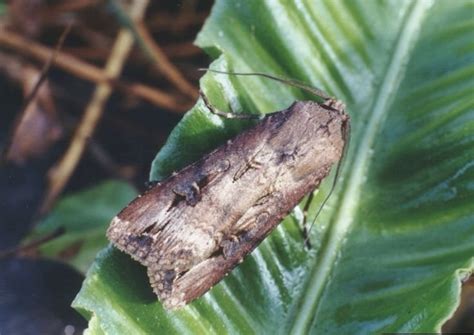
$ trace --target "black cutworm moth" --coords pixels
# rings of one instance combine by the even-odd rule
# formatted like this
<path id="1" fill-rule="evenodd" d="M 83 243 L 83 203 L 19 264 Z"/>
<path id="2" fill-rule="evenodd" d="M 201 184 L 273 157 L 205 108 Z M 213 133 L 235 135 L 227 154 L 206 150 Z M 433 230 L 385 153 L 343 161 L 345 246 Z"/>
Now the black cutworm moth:
<path id="1" fill-rule="evenodd" d="M 170 309 L 180 307 L 201 296 L 217 283 L 264 239 L 278 224 L 308 193 L 312 192 L 329 173 L 331 168 L 340 161 L 346 144 L 349 128 L 349 119 L 341 102 L 330 98 L 321 91 L 316 92 L 325 102 L 296 101 L 287 109 L 264 116 L 259 123 L 190 165 L 162 181 L 134 200 L 113 219 L 107 233 L 108 238 L 119 249 L 127 253 L 147 268 L 151 286 L 166 308 Z M 301 88 L 301 83 L 289 82 Z M 206 106 L 212 108 L 203 95 Z"/>

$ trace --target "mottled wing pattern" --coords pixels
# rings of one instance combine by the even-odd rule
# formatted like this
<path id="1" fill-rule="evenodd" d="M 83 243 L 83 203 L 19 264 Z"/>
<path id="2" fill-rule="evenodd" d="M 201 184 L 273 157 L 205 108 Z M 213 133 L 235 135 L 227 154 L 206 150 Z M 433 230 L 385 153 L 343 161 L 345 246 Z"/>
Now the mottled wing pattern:
<path id="1" fill-rule="evenodd" d="M 267 116 L 256 126 L 244 132 L 196 162 L 171 176 L 134 200 L 113 219 L 107 234 L 115 246 L 129 254 L 148 268 L 148 274 L 154 291 L 168 308 L 179 307 L 200 296 L 208 290 L 255 248 L 288 213 L 292 210 L 305 195 L 315 189 L 341 157 L 344 148 L 348 117 L 342 110 L 334 109 L 331 104 L 322 105 L 309 101 L 295 103 L 286 110 Z"/>

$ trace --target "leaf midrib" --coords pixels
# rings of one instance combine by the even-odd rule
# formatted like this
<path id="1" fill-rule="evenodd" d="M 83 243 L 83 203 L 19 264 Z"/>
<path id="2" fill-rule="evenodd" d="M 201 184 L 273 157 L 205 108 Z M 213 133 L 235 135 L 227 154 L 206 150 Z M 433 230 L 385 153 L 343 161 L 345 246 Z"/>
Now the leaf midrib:
<path id="1" fill-rule="evenodd" d="M 372 155 L 372 150 L 375 140 L 388 113 L 393 98 L 391 93 L 397 90 L 405 74 L 407 63 L 410 53 L 418 39 L 421 24 L 433 1 L 414 1 L 408 10 L 403 21 L 401 30 L 395 45 L 390 62 L 385 73 L 383 83 L 376 95 L 364 135 L 360 139 L 359 146 L 352 158 L 352 162 L 343 191 L 341 191 L 342 197 L 329 232 L 328 242 L 321 247 L 321 256 L 319 261 L 313 265 L 306 289 L 301 295 L 302 301 L 299 308 L 294 315 L 294 320 L 289 328 L 291 334 L 306 334 L 315 318 L 329 277 L 335 267 L 337 255 L 352 224 L 357 210 L 357 203 L 355 199 L 358 199 Z"/>

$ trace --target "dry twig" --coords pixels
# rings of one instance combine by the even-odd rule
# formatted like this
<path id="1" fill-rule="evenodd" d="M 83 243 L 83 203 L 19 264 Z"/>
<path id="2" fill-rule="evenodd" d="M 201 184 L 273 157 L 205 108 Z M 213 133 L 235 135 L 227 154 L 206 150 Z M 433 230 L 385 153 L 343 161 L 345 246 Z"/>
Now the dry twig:
<path id="1" fill-rule="evenodd" d="M 143 23 L 144 22 L 139 22 L 136 26 L 136 31 L 139 38 L 139 42 L 145 50 L 154 61 L 153 64 L 158 67 L 158 70 L 162 73 L 182 92 L 194 100 L 198 97 L 198 92 L 197 88 L 193 86 L 169 60 L 165 53 L 155 41 Z"/>
<path id="2" fill-rule="evenodd" d="M 47 77 L 46 75 L 50 68 L 63 44 L 66 37 L 69 33 L 71 29 L 71 25 L 68 25 L 62 33 L 54 50 L 42 68 L 38 75 L 38 78 L 29 91 L 18 115 L 11 129 L 12 130 L 10 135 L 7 139 L 1 160 L 13 160 L 18 162 L 23 160 L 23 155 L 15 155 L 16 150 L 12 150 L 14 144 L 13 139 L 15 138 L 14 134 L 17 132 L 18 128 L 28 113 L 30 106 L 37 97 L 39 91 Z M 27 68 L 20 69 L 27 71 Z M 27 130 L 31 133 L 31 128 Z"/>
<path id="3" fill-rule="evenodd" d="M 125 83 L 121 81 L 114 80 L 103 70 L 93 65 L 87 63 L 77 58 L 60 51 L 59 50 L 53 63 L 62 69 L 82 79 L 96 83 L 96 84 L 107 83 L 126 93 L 135 95 L 149 102 L 158 106 L 163 107 L 172 111 L 181 113 L 186 110 L 188 106 L 178 102 L 176 97 L 170 94 L 152 87 L 138 83 Z M 33 41 L 27 39 L 15 33 L 0 29 L 0 46 L 9 48 L 35 58 L 41 61 L 46 62 L 50 59 L 52 51 L 51 49 Z"/>
<path id="4" fill-rule="evenodd" d="M 98 84 L 86 109 L 81 121 L 67 150 L 59 162 L 50 171 L 49 179 L 50 185 L 41 210 L 43 213 L 48 210 L 62 191 L 75 169 L 84 151 L 88 141 L 92 135 L 103 113 L 104 106 L 109 97 L 112 92 L 112 86 L 107 82 Z M 114 78 L 118 77 L 122 69 L 124 63 L 133 45 L 134 39 L 132 33 L 127 29 L 121 29 L 116 39 L 109 59 L 105 67 L 105 72 L 108 78 Z M 149 0 L 136 0 L 132 2 L 130 9 L 130 14 L 133 20 L 141 20 Z"/>

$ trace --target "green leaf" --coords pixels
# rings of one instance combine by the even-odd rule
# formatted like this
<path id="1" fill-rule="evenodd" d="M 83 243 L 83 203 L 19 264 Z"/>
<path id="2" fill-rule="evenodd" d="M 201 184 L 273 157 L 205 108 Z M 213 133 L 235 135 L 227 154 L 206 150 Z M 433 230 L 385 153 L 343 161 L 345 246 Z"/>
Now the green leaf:
<path id="1" fill-rule="evenodd" d="M 59 260 L 66 261 L 81 272 L 86 272 L 98 252 L 108 244 L 105 232 L 111 219 L 115 215 L 130 201 L 136 196 L 136 192 L 128 183 L 116 181 L 108 181 L 86 190 L 66 197 L 61 200 L 46 219 L 40 223 L 24 243 L 50 236 L 59 230 L 64 230 L 60 236 L 42 244 L 39 249 L 42 256 Z"/>
<path id="2" fill-rule="evenodd" d="M 312 230 L 313 250 L 305 252 L 297 225 L 298 211 L 289 217 L 228 277 L 200 299 L 183 309 L 175 312 L 164 311 L 151 292 L 143 268 L 119 252 L 109 248 L 99 256 L 74 303 L 84 314 L 94 314 L 104 333 L 176 333 L 375 334 L 386 332 L 436 332 L 458 306 L 461 281 L 474 269 L 474 100 L 471 95 L 474 82 L 474 46 L 473 1 L 303 1 L 227 1 L 219 0 L 196 42 L 217 60 L 211 65 L 218 69 L 265 72 L 308 82 L 345 101 L 352 119 L 351 143 L 337 187 Z M 160 179 L 191 162 L 245 128 L 249 124 L 210 115 L 200 101 L 180 122 L 153 163 L 151 177 Z M 286 108 L 292 101 L 309 97 L 296 90 L 262 78 L 206 74 L 200 85 L 215 106 L 244 113 L 267 113 Z M 313 215 L 328 190 L 328 180 L 312 205 Z"/>
<path id="3" fill-rule="evenodd" d="M 94 316 L 92 316 L 89 322 L 88 327 L 89 328 L 84 331 L 84 335 L 90 335 L 94 334 L 95 335 L 101 335 L 105 334 L 101 328 L 100 329 L 100 325 L 96 317 Z"/>

